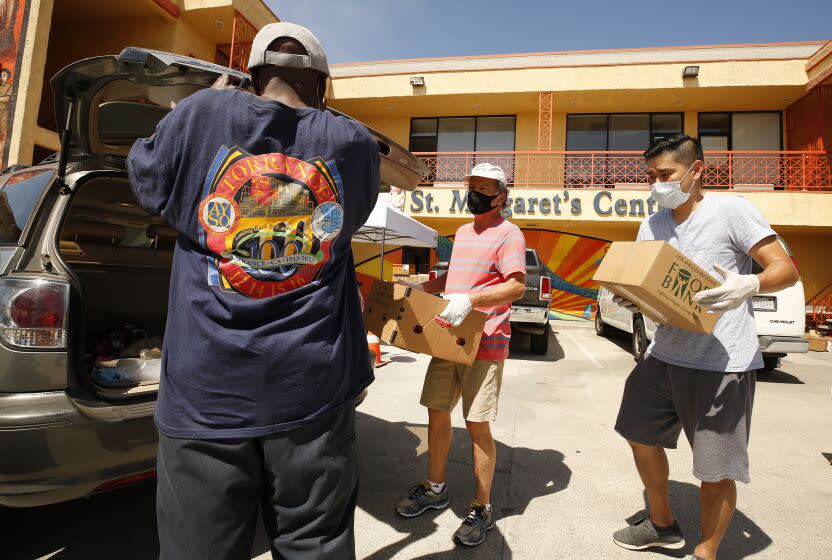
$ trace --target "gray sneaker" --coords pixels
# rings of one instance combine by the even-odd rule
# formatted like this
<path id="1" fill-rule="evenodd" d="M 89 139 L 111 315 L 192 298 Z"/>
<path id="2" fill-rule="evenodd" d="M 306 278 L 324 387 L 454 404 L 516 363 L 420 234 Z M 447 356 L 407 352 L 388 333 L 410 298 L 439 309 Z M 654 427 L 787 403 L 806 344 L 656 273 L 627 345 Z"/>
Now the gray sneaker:
<path id="1" fill-rule="evenodd" d="M 453 536 L 453 540 L 457 545 L 472 546 L 477 546 L 483 542 L 487 532 L 495 526 L 493 510 L 487 511 L 484 505 L 474 502 L 471 506 L 461 525 Z"/>
<path id="2" fill-rule="evenodd" d="M 415 517 L 420 515 L 429 509 L 440 510 L 446 508 L 449 504 L 447 485 L 441 494 L 436 494 L 432 491 L 429 483 L 424 482 L 410 488 L 407 498 L 403 500 L 396 506 L 396 510 L 399 515 L 410 518 Z"/>
<path id="3" fill-rule="evenodd" d="M 675 520 L 671 527 L 659 530 L 655 527 L 647 516 L 628 527 L 614 533 L 613 539 L 616 544 L 626 549 L 633 550 L 641 550 L 653 547 L 657 547 L 676 550 L 685 547 L 685 541 L 680 527 Z"/>

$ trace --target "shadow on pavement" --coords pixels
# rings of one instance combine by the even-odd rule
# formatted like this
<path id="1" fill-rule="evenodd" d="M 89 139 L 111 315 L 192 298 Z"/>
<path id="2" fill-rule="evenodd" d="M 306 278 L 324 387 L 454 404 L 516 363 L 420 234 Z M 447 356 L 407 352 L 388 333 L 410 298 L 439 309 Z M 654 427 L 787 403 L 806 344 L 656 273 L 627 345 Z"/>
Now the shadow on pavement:
<path id="1" fill-rule="evenodd" d="M 358 412 L 357 418 L 357 444 L 361 485 L 357 507 L 405 536 L 365 557 L 369 560 L 388 560 L 413 543 L 433 535 L 440 529 L 435 519 L 442 512 L 428 512 L 417 518 L 406 519 L 399 516 L 393 507 L 407 495 L 408 488 L 422 481 L 427 470 L 427 425 L 401 422 L 391 422 Z M 563 463 L 564 455 L 559 451 L 515 448 L 497 441 L 497 465 L 491 499 L 496 509 L 498 521 L 507 517 L 523 515 L 533 499 L 563 491 L 569 485 L 571 470 Z M 447 472 L 451 508 L 457 517 L 462 518 L 474 492 L 474 485 L 470 438 L 466 429 L 454 428 L 452 445 Z M 471 549 L 458 548 L 416 557 L 420 560 L 432 559 L 469 558 L 509 559 L 513 555 L 498 526 L 489 533 L 484 543 Z M 452 545 L 452 530 L 444 528 L 449 549 Z M 359 533 L 356 540 L 367 538 Z"/>
<path id="2" fill-rule="evenodd" d="M 607 325 L 607 334 L 602 338 L 605 338 L 620 348 L 620 349 L 629 354 L 633 355 L 633 344 L 632 335 L 624 331 L 613 328 Z"/>
<path id="3" fill-rule="evenodd" d="M 805 384 L 804 382 L 794 375 L 784 372 L 778 369 L 776 369 L 769 372 L 765 372 L 758 371 L 756 378 L 757 382 L 787 384 Z"/>
<path id="4" fill-rule="evenodd" d="M 393 355 L 388 358 L 388 362 L 411 363 L 415 362 L 418 360 L 412 356 L 402 355 Z M 382 355 L 384 359 L 384 354 L 382 354 Z"/>
<path id="5" fill-rule="evenodd" d="M 155 506 L 156 481 L 149 481 L 82 499 L 43 507 L 20 509 L 0 509 L 1 532 L 0 557 L 4 560 L 33 560 L 46 557 L 50 560 L 93 560 L 117 558 L 121 560 L 158 560 L 159 552 Z M 252 552 L 252 557 L 264 554 L 271 549 L 260 521 Z"/>
<path id="6" fill-rule="evenodd" d="M 84 499 L 42 507 L 0 511 L 0 521 L 3 527 L 2 557 L 8 560 L 32 560 L 46 556 L 53 560 L 85 560 L 116 557 L 126 560 L 148 560 L 158 558 L 158 547 L 155 512 L 155 480 Z"/>
<path id="7" fill-rule="evenodd" d="M 513 332 L 510 342 L 510 351 L 509 358 L 514 359 L 531 361 L 554 362 L 564 359 L 565 355 L 564 351 L 557 337 L 557 333 L 551 332 L 550 336 L 547 353 L 543 355 L 532 353 L 530 348 L 531 342 L 531 335 L 523 333 Z"/>
<path id="8" fill-rule="evenodd" d="M 686 544 L 684 550 L 672 551 L 654 548 L 649 551 L 667 556 L 681 558 L 692 553 L 700 538 L 699 503 L 699 486 L 671 480 L 669 490 L 672 508 L 685 536 Z M 759 526 L 741 511 L 739 505 L 728 528 L 719 550 L 720 558 L 742 559 L 757 554 L 770 546 L 773 541 Z M 646 508 L 627 518 L 627 523 L 632 523 L 642 518 L 647 512 L 647 497 L 645 492 L 643 497 Z"/>

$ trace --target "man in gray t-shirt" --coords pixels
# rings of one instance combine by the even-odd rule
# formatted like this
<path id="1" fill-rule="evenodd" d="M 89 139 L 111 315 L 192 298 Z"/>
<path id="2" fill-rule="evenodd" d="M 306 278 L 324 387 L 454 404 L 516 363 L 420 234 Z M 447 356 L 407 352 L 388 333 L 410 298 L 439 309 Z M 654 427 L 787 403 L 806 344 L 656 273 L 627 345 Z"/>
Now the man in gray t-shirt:
<path id="1" fill-rule="evenodd" d="M 693 473 L 701 482 L 701 539 L 694 550 L 693 559 L 713 560 L 736 507 L 736 481 L 749 482 L 747 446 L 753 402 L 755 370 L 763 366 L 757 337 L 751 299 L 755 294 L 778 291 L 795 283 L 799 274 L 763 215 L 741 196 L 702 193 L 701 178 L 705 167 L 700 142 L 685 135 L 657 141 L 645 154 L 653 197 L 662 209 L 642 223 L 637 240 L 665 240 L 723 282 L 720 287 L 698 293 L 695 299 L 709 312 L 722 314 L 711 335 L 695 333 L 660 325 L 644 359 L 640 361 L 627 380 L 615 429 L 631 444 L 635 462 L 648 496 L 649 510 L 647 517 L 614 534 L 614 542 L 622 547 L 637 550 L 654 546 L 680 550 L 686 543 L 670 507 L 668 493 L 668 464 L 664 448 L 675 448 L 679 434 L 683 429 L 693 451 Z M 753 258 L 765 269 L 758 275 L 751 274 Z M 625 305 L 636 310 L 632 303 L 618 298 Z"/>

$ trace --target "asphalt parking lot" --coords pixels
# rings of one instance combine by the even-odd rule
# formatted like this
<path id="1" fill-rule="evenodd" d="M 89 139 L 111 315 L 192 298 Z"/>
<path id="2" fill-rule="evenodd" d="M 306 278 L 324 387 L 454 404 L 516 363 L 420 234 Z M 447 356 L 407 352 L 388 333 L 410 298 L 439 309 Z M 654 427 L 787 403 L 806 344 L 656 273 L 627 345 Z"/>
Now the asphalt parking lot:
<path id="1" fill-rule="evenodd" d="M 492 428 L 498 443 L 498 463 L 492 499 L 498 515 L 497 527 L 478 549 L 455 550 L 450 538 L 473 491 L 469 442 L 460 411 L 454 412 L 455 435 L 448 472 L 451 508 L 410 520 L 397 517 L 392 506 L 424 475 L 426 462 L 427 415 L 417 402 L 428 358 L 384 347 L 388 364 L 377 370 L 377 380 L 359 411 L 358 440 L 362 477 L 356 522 L 357 558 L 376 560 L 446 558 L 530 559 L 543 558 L 659 558 L 667 555 L 651 552 L 635 553 L 616 548 L 610 535 L 644 508 L 644 500 L 628 448 L 612 429 L 624 380 L 634 363 L 625 338 L 601 339 L 586 327 L 557 326 L 547 356 L 532 356 L 518 336 L 506 366 L 500 412 Z M 739 507 L 723 546 L 721 558 L 794 559 L 832 557 L 832 465 L 824 453 L 832 457 L 832 354 L 813 353 L 788 357 L 777 372 L 758 378 L 751 442 L 752 484 L 739 487 Z M 151 559 L 158 555 L 152 482 L 79 501 L 42 508 L 0 511 L 0 559 Z M 672 500 L 689 545 L 676 556 L 691 552 L 698 534 L 698 498 L 688 445 L 682 439 L 679 449 L 670 453 Z M 261 534 L 251 557 L 269 558 L 267 545 Z"/>

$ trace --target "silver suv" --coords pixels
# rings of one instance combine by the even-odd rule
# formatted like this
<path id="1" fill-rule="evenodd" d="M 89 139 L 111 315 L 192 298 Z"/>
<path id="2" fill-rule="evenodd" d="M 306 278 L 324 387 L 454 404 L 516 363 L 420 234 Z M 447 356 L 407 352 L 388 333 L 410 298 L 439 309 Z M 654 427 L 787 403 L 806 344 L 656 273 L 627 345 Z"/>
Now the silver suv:
<path id="1" fill-rule="evenodd" d="M 158 217 L 148 215 L 134 200 L 123 162 L 134 140 L 152 134 L 158 121 L 183 98 L 210 85 L 224 72 L 246 81 L 248 76 L 200 60 L 130 47 L 117 56 L 94 57 L 70 65 L 53 77 L 57 122 L 62 124 L 60 152 L 54 159 L 32 167 L 14 166 L 0 175 L 0 450 L 0 506 L 27 507 L 64 501 L 154 476 L 157 434 L 153 419 L 159 375 L 128 378 L 102 374 L 99 365 L 107 360 L 132 359 L 138 362 L 161 344 L 166 318 L 168 292 L 176 232 Z M 420 180 L 425 166 L 400 146 L 373 130 L 382 153 L 382 182 L 410 188 Z"/>

